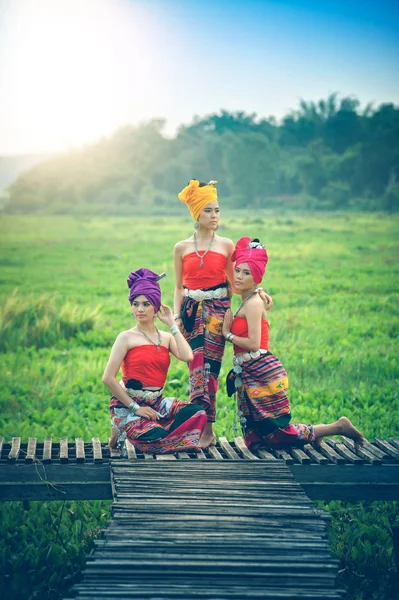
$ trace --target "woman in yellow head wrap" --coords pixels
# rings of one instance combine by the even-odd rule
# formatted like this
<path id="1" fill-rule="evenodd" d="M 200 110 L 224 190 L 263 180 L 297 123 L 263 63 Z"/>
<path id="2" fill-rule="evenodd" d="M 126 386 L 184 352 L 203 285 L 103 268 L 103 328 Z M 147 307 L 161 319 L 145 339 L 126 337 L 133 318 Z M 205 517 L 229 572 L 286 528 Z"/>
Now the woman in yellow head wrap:
<path id="1" fill-rule="evenodd" d="M 216 419 L 216 394 L 218 387 L 218 379 L 225 346 L 225 340 L 222 330 L 225 313 L 230 307 L 230 286 L 234 291 L 232 255 L 235 246 L 230 239 L 216 235 L 220 213 L 215 180 L 205 184 L 193 178 L 177 197 L 186 204 L 195 222 L 195 231 L 190 237 L 177 243 L 174 250 L 174 263 L 176 282 L 174 301 L 175 318 L 191 347 L 194 357 L 189 364 L 190 401 L 205 408 L 208 421 L 201 440 L 202 447 L 216 444 L 212 425 Z M 271 298 L 263 293 L 262 298 L 266 298 L 271 306 Z"/>

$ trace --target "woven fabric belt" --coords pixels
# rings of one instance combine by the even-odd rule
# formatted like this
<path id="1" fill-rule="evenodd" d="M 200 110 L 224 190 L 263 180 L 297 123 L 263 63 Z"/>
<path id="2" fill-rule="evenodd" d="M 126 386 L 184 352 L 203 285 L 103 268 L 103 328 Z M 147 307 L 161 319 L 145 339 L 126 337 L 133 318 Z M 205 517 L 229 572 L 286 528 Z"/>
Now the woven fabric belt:
<path id="1" fill-rule="evenodd" d="M 236 354 L 233 360 L 234 365 L 242 365 L 243 363 L 256 358 L 260 357 L 260 356 L 268 353 L 268 351 L 264 349 L 260 349 L 256 351 L 247 352 L 243 353 Z"/>
<path id="2" fill-rule="evenodd" d="M 163 387 L 159 390 L 155 391 L 143 390 L 135 390 L 131 388 L 126 388 L 126 387 L 122 379 L 119 383 L 121 386 L 131 398 L 139 398 L 144 400 L 153 400 L 160 396 L 163 391 Z"/>
<path id="3" fill-rule="evenodd" d="M 226 287 L 222 287 L 217 289 L 204 291 L 202 290 L 194 290 L 184 289 L 184 295 L 194 299 L 199 302 L 204 300 L 217 299 L 223 298 L 228 296 L 228 291 Z"/>

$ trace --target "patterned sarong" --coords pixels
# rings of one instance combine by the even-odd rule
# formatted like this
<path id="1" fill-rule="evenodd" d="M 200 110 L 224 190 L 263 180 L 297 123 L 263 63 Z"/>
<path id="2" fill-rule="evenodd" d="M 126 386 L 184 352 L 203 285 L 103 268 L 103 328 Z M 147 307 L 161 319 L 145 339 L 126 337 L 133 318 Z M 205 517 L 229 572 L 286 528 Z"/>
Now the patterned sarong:
<path id="1" fill-rule="evenodd" d="M 154 421 L 135 415 L 115 397 L 111 397 L 110 405 L 111 425 L 117 434 L 118 446 L 121 446 L 127 437 L 136 448 L 146 453 L 156 453 L 161 454 L 178 451 L 199 451 L 199 441 L 206 424 L 206 415 L 204 410 L 197 405 L 189 403 L 170 397 L 163 398 L 161 392 L 157 398 L 143 402 L 143 398 L 133 398 L 133 400 L 142 406 L 146 405 L 156 410 L 161 417 L 160 421 Z"/>
<path id="2" fill-rule="evenodd" d="M 189 333 L 186 329 L 184 335 L 194 353 L 194 358 L 189 364 L 190 402 L 202 406 L 206 412 L 208 422 L 216 422 L 216 395 L 218 388 L 218 381 L 225 344 L 225 339 L 222 333 L 223 322 L 226 311 L 230 308 L 230 301 L 228 297 L 205 300 L 197 302 L 191 299 L 182 305 L 182 311 L 188 311 L 192 321 L 192 329 Z"/>
<path id="3" fill-rule="evenodd" d="M 290 404 L 287 393 L 288 387 L 288 376 L 281 362 L 268 351 L 257 358 L 245 362 L 239 367 L 235 367 L 228 375 L 228 382 L 234 379 L 237 390 L 238 412 L 247 448 L 258 446 L 279 447 L 301 445 L 314 440 L 313 425 L 290 424 L 291 414 Z"/>

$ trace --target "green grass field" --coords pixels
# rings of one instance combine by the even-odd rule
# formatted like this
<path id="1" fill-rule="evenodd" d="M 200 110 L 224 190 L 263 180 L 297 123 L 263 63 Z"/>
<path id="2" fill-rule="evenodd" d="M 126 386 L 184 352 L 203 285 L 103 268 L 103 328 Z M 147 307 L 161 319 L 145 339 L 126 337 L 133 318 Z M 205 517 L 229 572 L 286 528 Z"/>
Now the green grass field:
<path id="1" fill-rule="evenodd" d="M 94 218 L 2 216 L 0 247 L 2 318 L 0 326 L 0 367 L 2 372 L 0 402 L 0 435 L 4 437 L 78 437 L 109 437 L 108 394 L 100 380 L 112 343 L 119 332 L 132 326 L 126 283 L 127 273 L 142 266 L 169 273 L 162 283 L 164 302 L 171 304 L 174 284 L 172 255 L 174 243 L 192 233 L 192 222 L 187 218 Z M 330 422 L 345 413 L 367 437 L 399 435 L 399 407 L 397 389 L 399 373 L 396 349 L 398 332 L 399 264 L 398 216 L 370 214 L 279 217 L 269 213 L 251 217 L 239 212 L 224 217 L 219 233 L 236 240 L 243 235 L 258 236 L 268 249 L 269 262 L 263 285 L 273 295 L 274 307 L 270 314 L 272 351 L 281 359 L 289 374 L 293 422 Z M 345 563 L 343 579 L 353 598 L 387 599 L 393 584 L 393 550 L 389 540 L 374 560 L 363 544 L 366 528 L 376 527 L 386 537 L 389 523 L 398 520 L 395 503 L 352 508 L 349 512 L 336 502 L 330 506 L 337 525 L 332 536 L 334 549 Z M 223 382 L 232 362 L 232 348 L 228 347 L 222 368 L 216 434 L 231 437 L 235 402 L 226 395 Z M 21 543 L 30 545 L 29 524 L 34 520 L 51 529 L 51 521 L 43 520 L 43 507 L 37 507 L 26 514 L 15 504 L 2 508 L 2 530 L 11 529 L 11 519 L 21 519 Z M 76 541 L 76 559 L 70 561 L 71 568 L 47 585 L 54 573 L 47 565 L 41 581 L 47 581 L 43 598 L 58 598 L 62 575 L 74 573 L 82 560 L 83 550 Z M 172 362 L 166 393 L 187 399 L 187 366 Z M 2 577 L 24 567 L 3 546 Z M 21 577 L 21 598 L 29 598 L 38 582 Z M 82 523 L 95 529 L 96 515 L 107 509 L 98 505 Z M 348 528 L 343 525 L 348 514 L 356 517 L 357 529 L 347 540 Z M 43 538 L 42 553 L 49 546 Z M 377 535 L 369 530 L 368 540 Z M 363 568 L 367 575 L 356 577 Z"/>

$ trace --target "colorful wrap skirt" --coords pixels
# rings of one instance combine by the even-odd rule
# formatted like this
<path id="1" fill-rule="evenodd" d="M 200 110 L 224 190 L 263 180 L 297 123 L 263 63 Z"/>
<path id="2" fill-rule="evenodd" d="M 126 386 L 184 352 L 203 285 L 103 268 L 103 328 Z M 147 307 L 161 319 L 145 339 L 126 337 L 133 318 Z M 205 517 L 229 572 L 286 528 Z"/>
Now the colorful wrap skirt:
<path id="1" fill-rule="evenodd" d="M 260 351 L 264 353 L 257 357 L 247 360 L 240 365 L 236 365 L 227 377 L 227 388 L 229 395 L 235 389 L 238 402 L 238 414 L 245 441 L 248 448 L 265 447 L 281 447 L 300 446 L 315 440 L 313 425 L 290 424 L 291 416 L 290 404 L 287 393 L 288 387 L 288 376 L 283 366 L 276 356 L 266 351 Z"/>
<path id="2" fill-rule="evenodd" d="M 196 451 L 200 449 L 199 442 L 207 421 L 205 411 L 199 406 L 170 397 L 163 398 L 161 391 L 155 398 L 144 402 L 142 398 L 131 398 L 142 406 L 149 406 L 159 413 L 160 420 L 154 421 L 135 415 L 114 396 L 111 397 L 110 406 L 111 425 L 117 435 L 118 447 L 122 447 L 126 437 L 139 450 L 145 453 L 154 453 L 161 454 L 178 451 Z"/>
<path id="3" fill-rule="evenodd" d="M 225 313 L 230 307 L 230 297 L 215 298 L 197 301 L 187 296 L 183 301 L 181 308 L 182 319 L 184 328 L 184 336 L 188 342 L 193 352 L 194 358 L 189 364 L 190 401 L 204 408 L 209 422 L 216 422 L 216 395 L 218 388 L 218 381 L 225 345 L 225 340 L 222 330 Z"/>

